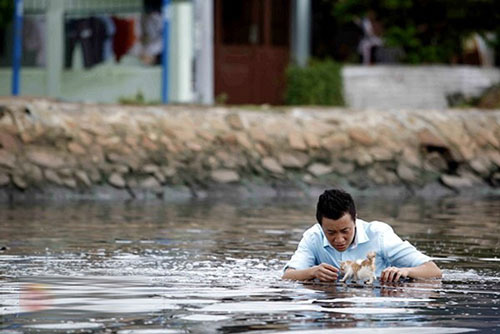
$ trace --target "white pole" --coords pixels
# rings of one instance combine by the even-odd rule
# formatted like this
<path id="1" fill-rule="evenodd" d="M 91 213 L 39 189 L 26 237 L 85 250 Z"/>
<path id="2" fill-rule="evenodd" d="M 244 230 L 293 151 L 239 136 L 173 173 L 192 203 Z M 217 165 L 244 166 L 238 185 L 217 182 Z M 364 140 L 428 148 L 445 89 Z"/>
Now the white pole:
<path id="1" fill-rule="evenodd" d="M 311 0 L 293 0 L 293 14 L 292 29 L 292 52 L 294 61 L 300 66 L 302 67 L 306 66 L 310 56 L 311 48 Z"/>
<path id="2" fill-rule="evenodd" d="M 47 31 L 46 29 L 47 56 L 46 69 L 47 95 L 53 97 L 59 97 L 61 93 L 61 85 L 63 66 L 64 34 L 63 36 L 64 24 L 64 0 L 52 0 L 47 2 L 48 6 L 47 13 Z"/>
<path id="3" fill-rule="evenodd" d="M 185 103 L 193 102 L 193 32 L 193 4 L 189 1 L 173 1 L 171 4 L 172 13 L 171 34 L 169 55 L 170 61 L 169 67 L 171 76 L 170 85 L 170 90 L 169 95 L 172 102 Z"/>
<path id="4" fill-rule="evenodd" d="M 196 100 L 200 103 L 210 105 L 214 103 L 214 53 L 213 49 L 214 45 L 214 11 L 213 0 L 194 0 L 195 12 L 195 82 Z"/>

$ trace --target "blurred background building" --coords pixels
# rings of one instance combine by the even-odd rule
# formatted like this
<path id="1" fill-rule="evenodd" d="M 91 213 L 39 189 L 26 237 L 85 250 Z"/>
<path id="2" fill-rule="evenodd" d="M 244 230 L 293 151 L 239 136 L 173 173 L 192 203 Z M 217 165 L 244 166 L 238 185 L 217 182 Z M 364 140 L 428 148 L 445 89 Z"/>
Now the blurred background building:
<path id="1" fill-rule="evenodd" d="M 442 34 L 449 35 L 450 28 L 443 28 L 442 17 L 451 16 L 449 24 L 453 26 L 453 13 L 448 13 L 449 6 L 434 5 L 438 18 L 427 15 L 427 21 L 415 28 L 399 21 L 387 8 L 366 2 L 367 8 L 359 7 L 358 1 L 290 0 L 172 0 L 167 14 L 170 24 L 168 57 L 169 101 L 174 103 L 283 104 L 287 102 L 287 69 L 291 63 L 305 68 L 311 59 L 329 59 L 342 64 L 343 92 L 347 104 L 354 107 L 379 106 L 396 106 L 440 107 L 451 104 L 449 99 L 473 96 L 499 81 L 498 56 L 487 37 L 495 38 L 495 25 L 478 27 L 478 33 L 474 33 L 474 27 L 488 9 L 481 7 L 476 16 L 468 18 L 471 28 L 460 50 L 449 46 L 448 40 L 440 41 L 428 32 L 442 29 Z M 162 0 L 24 0 L 23 49 L 21 80 L 21 96 L 48 96 L 70 101 L 116 102 L 130 100 L 161 102 Z M 0 27 L 0 95 L 10 95 L 13 33 L 11 0 L 0 0 L 2 15 Z M 393 66 L 407 63 L 425 65 L 444 64 L 448 67 L 404 68 Z M 412 14 L 425 17 L 426 8 L 414 6 Z M 387 96 L 394 97 L 392 105 L 387 103 Z M 392 9 L 403 14 L 406 7 Z M 459 64 L 473 67 L 448 68 Z M 381 81 L 387 94 L 381 93 Z M 490 29 L 490 35 L 481 33 Z"/>

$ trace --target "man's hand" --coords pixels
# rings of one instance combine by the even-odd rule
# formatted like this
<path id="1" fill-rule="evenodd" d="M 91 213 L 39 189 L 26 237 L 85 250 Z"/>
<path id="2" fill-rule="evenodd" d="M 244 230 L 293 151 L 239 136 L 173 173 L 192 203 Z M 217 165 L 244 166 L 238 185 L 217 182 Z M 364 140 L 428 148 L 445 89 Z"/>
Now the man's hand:
<path id="1" fill-rule="evenodd" d="M 329 264 L 325 263 L 321 263 L 321 264 L 314 267 L 313 275 L 321 281 L 327 282 L 328 281 L 336 281 L 338 277 L 338 274 L 339 270 L 335 267 Z"/>
<path id="2" fill-rule="evenodd" d="M 289 279 L 302 281 L 306 281 L 311 280 L 316 278 L 324 282 L 331 282 L 337 280 L 338 276 L 339 269 L 331 265 L 326 263 L 322 263 L 322 264 L 304 269 L 297 270 L 293 268 L 288 268 L 282 277 L 284 279 Z"/>
<path id="3" fill-rule="evenodd" d="M 438 278 L 442 278 L 442 273 L 438 266 L 432 261 L 430 261 L 416 267 L 405 268 L 389 267 L 382 271 L 380 278 L 380 281 L 390 282 L 394 282 L 398 281 L 401 277 L 406 278 L 406 277 L 418 279 Z"/>
<path id="4" fill-rule="evenodd" d="M 401 277 L 405 278 L 409 276 L 410 272 L 410 268 L 408 268 L 389 267 L 382 271 L 380 278 L 380 281 L 391 282 L 397 282 Z"/>

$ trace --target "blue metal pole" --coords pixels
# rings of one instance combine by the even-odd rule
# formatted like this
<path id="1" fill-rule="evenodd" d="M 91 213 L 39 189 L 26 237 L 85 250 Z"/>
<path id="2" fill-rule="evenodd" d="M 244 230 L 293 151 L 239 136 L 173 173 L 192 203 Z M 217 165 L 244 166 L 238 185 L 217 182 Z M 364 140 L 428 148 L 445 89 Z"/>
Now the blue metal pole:
<path id="1" fill-rule="evenodd" d="M 170 0 L 163 0 L 162 5 L 163 30 L 163 42 L 162 65 L 162 102 L 166 105 L 168 102 L 168 65 L 169 43 L 169 26 L 171 17 L 171 13 Z"/>
<path id="2" fill-rule="evenodd" d="M 20 72 L 22 52 L 22 34 L 23 12 L 23 0 L 15 0 L 14 17 L 14 34 L 13 39 L 14 45 L 13 49 L 12 78 L 12 95 L 16 96 L 19 95 L 20 77 Z"/>

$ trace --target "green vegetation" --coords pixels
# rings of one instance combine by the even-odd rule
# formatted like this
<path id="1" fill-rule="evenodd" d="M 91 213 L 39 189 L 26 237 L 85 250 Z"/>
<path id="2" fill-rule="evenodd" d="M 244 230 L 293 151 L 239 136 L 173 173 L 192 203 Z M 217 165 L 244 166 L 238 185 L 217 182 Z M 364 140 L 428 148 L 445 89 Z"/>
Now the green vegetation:
<path id="1" fill-rule="evenodd" d="M 228 94 L 224 92 L 215 97 L 215 104 L 220 105 L 225 105 L 228 99 Z"/>
<path id="2" fill-rule="evenodd" d="M 138 91 L 135 96 L 131 97 L 121 97 L 119 98 L 119 102 L 120 104 L 129 105 L 154 105 L 161 104 L 161 102 L 159 101 L 146 101 L 146 100 L 142 91 Z"/>
<path id="3" fill-rule="evenodd" d="M 405 57 L 401 60 L 408 63 L 451 63 L 460 62 L 463 41 L 473 33 L 479 33 L 495 49 L 497 54 L 500 52 L 500 12 L 498 8 L 498 0 L 438 0 L 432 1 L 426 0 L 322 0 L 332 5 L 332 14 L 339 22 L 348 23 L 371 13 L 382 26 L 383 30 L 383 38 L 387 46 L 401 47 L 405 53 Z M 496 37 L 486 37 L 487 33 L 496 33 Z"/>
<path id="4" fill-rule="evenodd" d="M 14 8 L 14 1 L 12 0 L 0 0 L 0 29 L 5 28 L 12 19 L 13 12 Z"/>
<path id="5" fill-rule="evenodd" d="M 287 86 L 285 99 L 285 103 L 289 105 L 323 105 L 344 106 L 344 100 L 342 92 L 342 79 L 341 72 L 342 66 L 329 59 L 325 60 L 312 60 L 307 66 L 303 68 L 293 64 L 289 65 L 286 72 L 287 78 Z"/>
<path id="6" fill-rule="evenodd" d="M 500 84 L 495 84 L 484 91 L 480 97 L 478 99 L 476 104 L 478 108 L 487 109 L 500 109 Z"/>
<path id="7" fill-rule="evenodd" d="M 459 108 L 469 108 L 492 109 L 500 109 L 500 84 L 495 84 L 484 90 L 480 96 L 466 98 L 463 94 L 459 93 L 451 94 L 447 96 L 448 103 L 450 107 Z"/>

